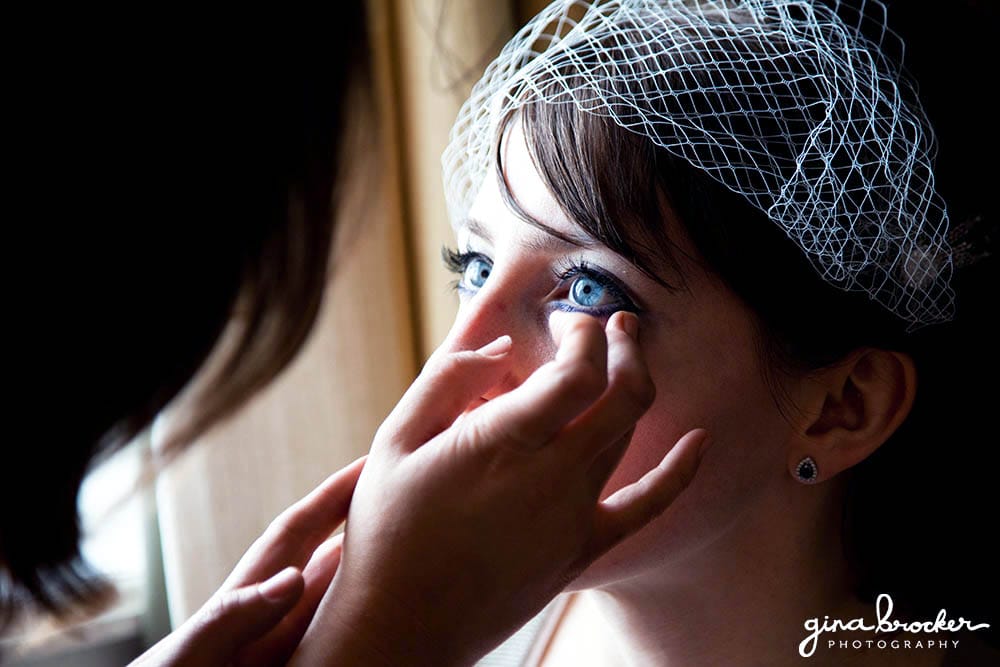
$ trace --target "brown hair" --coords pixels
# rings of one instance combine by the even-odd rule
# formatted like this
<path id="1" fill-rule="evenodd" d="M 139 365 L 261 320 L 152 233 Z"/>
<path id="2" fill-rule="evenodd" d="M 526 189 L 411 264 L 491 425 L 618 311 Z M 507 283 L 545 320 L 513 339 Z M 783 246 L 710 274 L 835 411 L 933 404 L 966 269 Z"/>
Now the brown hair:
<path id="1" fill-rule="evenodd" d="M 904 323 L 861 294 L 842 291 L 823 281 L 796 245 L 761 211 L 699 169 L 610 120 L 568 104 L 549 104 L 529 98 L 501 121 L 495 141 L 495 168 L 508 204 L 530 224 L 543 225 L 524 214 L 505 183 L 500 145 L 512 122 L 521 121 L 530 155 L 547 188 L 580 229 L 671 289 L 685 288 L 668 228 L 690 237 L 705 268 L 718 277 L 755 313 L 762 370 L 782 407 L 780 375 L 812 372 L 839 361 L 856 348 L 869 347 L 898 350 L 914 357 L 921 384 L 910 418 L 873 456 L 850 471 L 842 533 L 859 596 L 873 601 L 878 592 L 892 592 L 900 608 L 932 615 L 945 603 L 967 615 L 986 615 L 991 598 L 979 594 L 982 574 L 994 577 L 991 557 L 976 538 L 982 528 L 963 508 L 995 505 L 995 496 L 988 492 L 987 474 L 966 464 L 973 451 L 959 452 L 952 447 L 969 447 L 990 433 L 991 397 L 979 389 L 975 376 L 1000 377 L 994 346 L 995 328 L 989 321 L 997 268 L 995 256 L 957 274 L 954 283 L 961 303 L 956 320 L 907 335 Z M 959 181 L 960 170 L 987 167 L 983 162 L 956 160 L 957 149 L 944 160 L 948 182 Z M 577 91 L 584 89 L 571 72 L 561 72 L 559 84 Z M 947 532 L 948 542 L 926 534 L 923 527 L 927 521 Z M 951 119 L 940 118 L 939 134 L 947 142 Z M 997 461 L 996 453 L 978 451 L 977 456 Z M 787 151 L 795 148 L 777 144 L 768 150 Z M 789 82 L 774 81 L 770 93 Z M 531 85 L 544 89 L 544 77 Z M 629 44 L 628 49 L 647 48 L 642 44 Z M 788 133 L 774 132 L 777 142 Z M 735 112 L 726 119 L 740 122 Z M 757 134 L 766 143 L 766 130 Z"/>
<path id="2" fill-rule="evenodd" d="M 185 26 L 165 37 L 137 32 L 103 42 L 90 32 L 79 49 L 50 84 L 54 95 L 72 97 L 72 105 L 53 98 L 50 108 L 75 110 L 45 125 L 39 152 L 48 162 L 37 181 L 38 201 L 66 201 L 65 219 L 79 221 L 59 237 L 49 269 L 61 293 L 70 293 L 55 322 L 31 322 L 40 330 L 67 332 L 45 350 L 52 361 L 52 386 L 37 398 L 61 413 L 36 423 L 37 440 L 6 449 L 0 485 L 0 622 L 30 601 L 57 614 L 106 598 L 110 588 L 80 559 L 76 499 L 82 478 L 94 460 L 130 442 L 192 380 L 235 317 L 234 334 L 216 371 L 207 377 L 185 422 L 171 439 L 170 456 L 233 411 L 286 367 L 306 339 L 314 323 L 327 279 L 334 229 L 332 213 L 344 160 L 342 153 L 349 104 L 366 101 L 367 63 L 364 2 L 338 5 L 336 22 L 323 15 L 272 16 L 256 26 L 244 16 L 225 30 Z"/>

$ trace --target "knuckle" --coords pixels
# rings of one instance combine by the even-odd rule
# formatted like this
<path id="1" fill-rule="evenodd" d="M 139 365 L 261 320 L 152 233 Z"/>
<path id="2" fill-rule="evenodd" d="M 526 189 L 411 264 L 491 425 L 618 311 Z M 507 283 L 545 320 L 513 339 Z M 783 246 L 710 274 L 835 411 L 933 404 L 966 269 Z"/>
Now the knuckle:
<path id="1" fill-rule="evenodd" d="M 234 613 L 238 605 L 236 597 L 232 592 L 222 594 L 218 594 L 212 597 L 206 605 L 201 616 L 200 626 L 204 627 L 213 626 L 223 622 Z"/>
<path id="2" fill-rule="evenodd" d="M 272 520 L 265 531 L 264 536 L 269 544 L 278 544 L 295 542 L 303 540 L 307 537 L 298 525 L 298 515 L 297 508 L 293 506 Z"/>
<path id="3" fill-rule="evenodd" d="M 604 392 L 608 385 L 608 379 L 606 373 L 595 364 L 588 360 L 577 360 L 572 363 L 559 365 L 555 371 L 555 381 L 558 391 L 567 395 L 585 399 L 596 398 Z"/>
<path id="4" fill-rule="evenodd" d="M 442 345 L 431 352 L 431 353 L 424 363 L 421 369 L 421 374 L 433 372 L 450 354 Z"/>
<path id="5" fill-rule="evenodd" d="M 478 446 L 488 447 L 498 445 L 517 451 L 525 450 L 530 451 L 535 449 L 544 444 L 526 435 L 516 423 L 505 423 L 501 424 L 489 423 L 481 419 L 471 418 L 462 421 L 454 436 L 463 447 Z"/>
<path id="6" fill-rule="evenodd" d="M 391 417 L 383 421 L 377 428 L 373 437 L 373 442 L 380 442 L 387 439 L 392 431 L 391 427 L 388 423 Z"/>
<path id="7" fill-rule="evenodd" d="M 647 369 L 642 366 L 632 366 L 615 375 L 612 384 L 615 391 L 625 400 L 642 413 L 651 406 L 656 396 L 656 388 Z"/>
<path id="8" fill-rule="evenodd" d="M 391 443 L 395 441 L 399 430 L 398 421 L 392 414 L 391 416 L 381 423 L 377 429 L 373 438 L 373 447 L 379 443 Z"/>
<path id="9" fill-rule="evenodd" d="M 427 379 L 433 383 L 459 374 L 469 367 L 476 357 L 476 353 L 469 351 L 461 351 L 447 354 L 442 354 L 436 358 L 432 356 L 426 364 L 422 373 Z"/>
<path id="10" fill-rule="evenodd" d="M 487 443 L 489 439 L 485 426 L 479 419 L 463 419 L 457 426 L 454 432 L 454 436 L 457 441 L 466 445 L 471 445 Z"/>
<path id="11" fill-rule="evenodd" d="M 377 428 L 372 440 L 371 454 L 403 445 L 407 440 L 407 434 L 412 428 L 415 420 L 422 415 L 413 411 L 414 402 L 412 393 L 416 387 L 415 383 L 393 410 Z M 436 391 L 432 384 L 429 388 L 421 386 L 421 391 Z"/>

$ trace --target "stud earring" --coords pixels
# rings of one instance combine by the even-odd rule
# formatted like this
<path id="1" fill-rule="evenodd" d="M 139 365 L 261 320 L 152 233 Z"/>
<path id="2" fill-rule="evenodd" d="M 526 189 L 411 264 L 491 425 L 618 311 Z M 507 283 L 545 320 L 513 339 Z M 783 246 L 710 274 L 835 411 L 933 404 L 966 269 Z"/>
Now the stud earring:
<path id="1" fill-rule="evenodd" d="M 811 457 L 807 456 L 799 462 L 795 469 L 795 476 L 798 481 L 805 484 L 816 483 L 818 476 L 818 468 L 815 460 Z"/>

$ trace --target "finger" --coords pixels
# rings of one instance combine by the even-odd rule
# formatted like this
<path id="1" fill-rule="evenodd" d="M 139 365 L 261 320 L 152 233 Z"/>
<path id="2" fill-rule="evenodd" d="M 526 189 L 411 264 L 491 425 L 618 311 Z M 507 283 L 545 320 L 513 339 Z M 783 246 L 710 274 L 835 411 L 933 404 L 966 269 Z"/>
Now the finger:
<path id="1" fill-rule="evenodd" d="M 305 582 L 304 593 L 291 611 L 287 613 L 280 623 L 263 637 L 243 650 L 234 662 L 239 667 L 262 667 L 287 663 L 298 646 L 308 627 L 324 594 L 329 586 L 341 562 L 343 533 L 329 539 L 319 546 L 313 554 L 303 572 Z"/>
<path id="2" fill-rule="evenodd" d="M 634 427 L 615 442 L 601 450 L 590 465 L 586 472 L 588 484 L 592 498 L 598 499 L 602 491 L 627 450 L 634 432 Z"/>
<path id="3" fill-rule="evenodd" d="M 342 533 L 331 538 L 317 550 L 304 571 L 304 575 L 306 583 L 302 601 L 305 611 L 301 612 L 305 619 L 305 625 L 301 628 L 304 632 L 325 592 L 329 586 L 338 569 L 342 559 L 344 534 Z M 294 613 L 300 614 L 298 606 Z"/>
<path id="4" fill-rule="evenodd" d="M 380 428 L 375 440 L 392 442 L 408 451 L 415 449 L 449 427 L 468 406 L 500 381 L 508 371 L 512 341 L 509 336 L 503 336 L 474 352 L 468 350 L 448 353 L 438 352 L 430 359 L 421 373 Z"/>
<path id="5" fill-rule="evenodd" d="M 508 443 L 528 449 L 535 449 L 549 442 L 568 423 L 596 401 L 607 387 L 607 343 L 601 324 L 591 316 L 558 313 L 564 319 L 559 325 L 562 329 L 560 345 L 555 360 L 541 366 L 517 388 L 492 400 L 478 408 L 463 420 L 457 438 L 470 443 Z"/>
<path id="6" fill-rule="evenodd" d="M 604 336 L 595 334 L 601 329 L 599 322 L 594 318 L 585 314 L 554 311 L 548 319 L 557 350 L 555 357 L 556 361 L 571 361 L 575 358 L 587 358 L 601 375 L 606 375 L 607 367 L 607 342 Z"/>
<path id="7" fill-rule="evenodd" d="M 571 455 L 575 458 L 584 457 L 583 460 L 590 460 L 605 448 L 616 442 L 635 426 L 635 422 L 646 412 L 655 399 L 656 390 L 635 338 L 624 331 L 624 324 L 628 318 L 635 318 L 635 314 L 618 312 L 609 320 L 606 332 L 608 343 L 608 385 L 606 390 L 594 404 L 567 428 L 565 438 L 572 447 Z"/>
<path id="8" fill-rule="evenodd" d="M 223 585 L 222 590 L 229 590 L 268 578 L 282 568 L 288 566 L 303 567 L 320 544 L 329 537 L 346 518 L 352 497 L 367 457 L 362 457 L 333 474 L 309 494 L 280 514 L 269 526 L 262 536 L 252 545 Z"/>
<path id="9" fill-rule="evenodd" d="M 658 466 L 645 474 L 641 479 L 617 491 L 598 505 L 592 541 L 591 557 L 595 558 L 605 552 L 661 514 L 690 483 L 694 476 L 701 458 L 708 444 L 708 433 L 703 429 L 695 429 L 684 435 L 671 449 Z"/>
<path id="10" fill-rule="evenodd" d="M 588 473 L 595 498 L 604 485 L 623 455 L 637 421 L 651 406 L 655 398 L 655 387 L 640 352 L 636 338 L 638 322 L 634 314 L 618 312 L 609 320 L 606 331 L 608 342 L 608 387 L 601 397 L 587 410 L 569 425 L 560 437 L 560 449 L 571 461 L 579 461 L 589 465 Z"/>
<path id="11" fill-rule="evenodd" d="M 286 568 L 267 581 L 216 594 L 196 615 L 177 632 L 177 650 L 172 653 L 176 663 L 196 667 L 227 664 L 246 646 L 265 634 L 280 622 L 301 597 L 305 586 L 302 575 L 296 568 Z"/>

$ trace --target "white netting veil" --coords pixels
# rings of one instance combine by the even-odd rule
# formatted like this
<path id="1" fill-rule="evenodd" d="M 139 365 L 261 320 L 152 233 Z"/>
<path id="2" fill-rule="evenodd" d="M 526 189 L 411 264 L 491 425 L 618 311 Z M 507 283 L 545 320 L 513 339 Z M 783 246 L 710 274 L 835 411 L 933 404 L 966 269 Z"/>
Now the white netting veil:
<path id="1" fill-rule="evenodd" d="M 557 0 L 520 30 L 488 68 L 459 113 L 442 163 L 451 218 L 462 220 L 487 175 L 494 173 L 495 145 L 501 121 L 526 103 L 568 104 L 615 122 L 704 172 L 760 209 L 796 242 L 825 280 L 845 290 L 862 290 L 914 328 L 953 317 L 952 253 L 946 239 L 948 218 L 933 177 L 934 135 L 911 85 L 898 72 L 902 43 L 885 26 L 885 7 L 873 1 L 853 10 L 837 1 L 765 0 L 699 2 L 692 0 Z"/>

